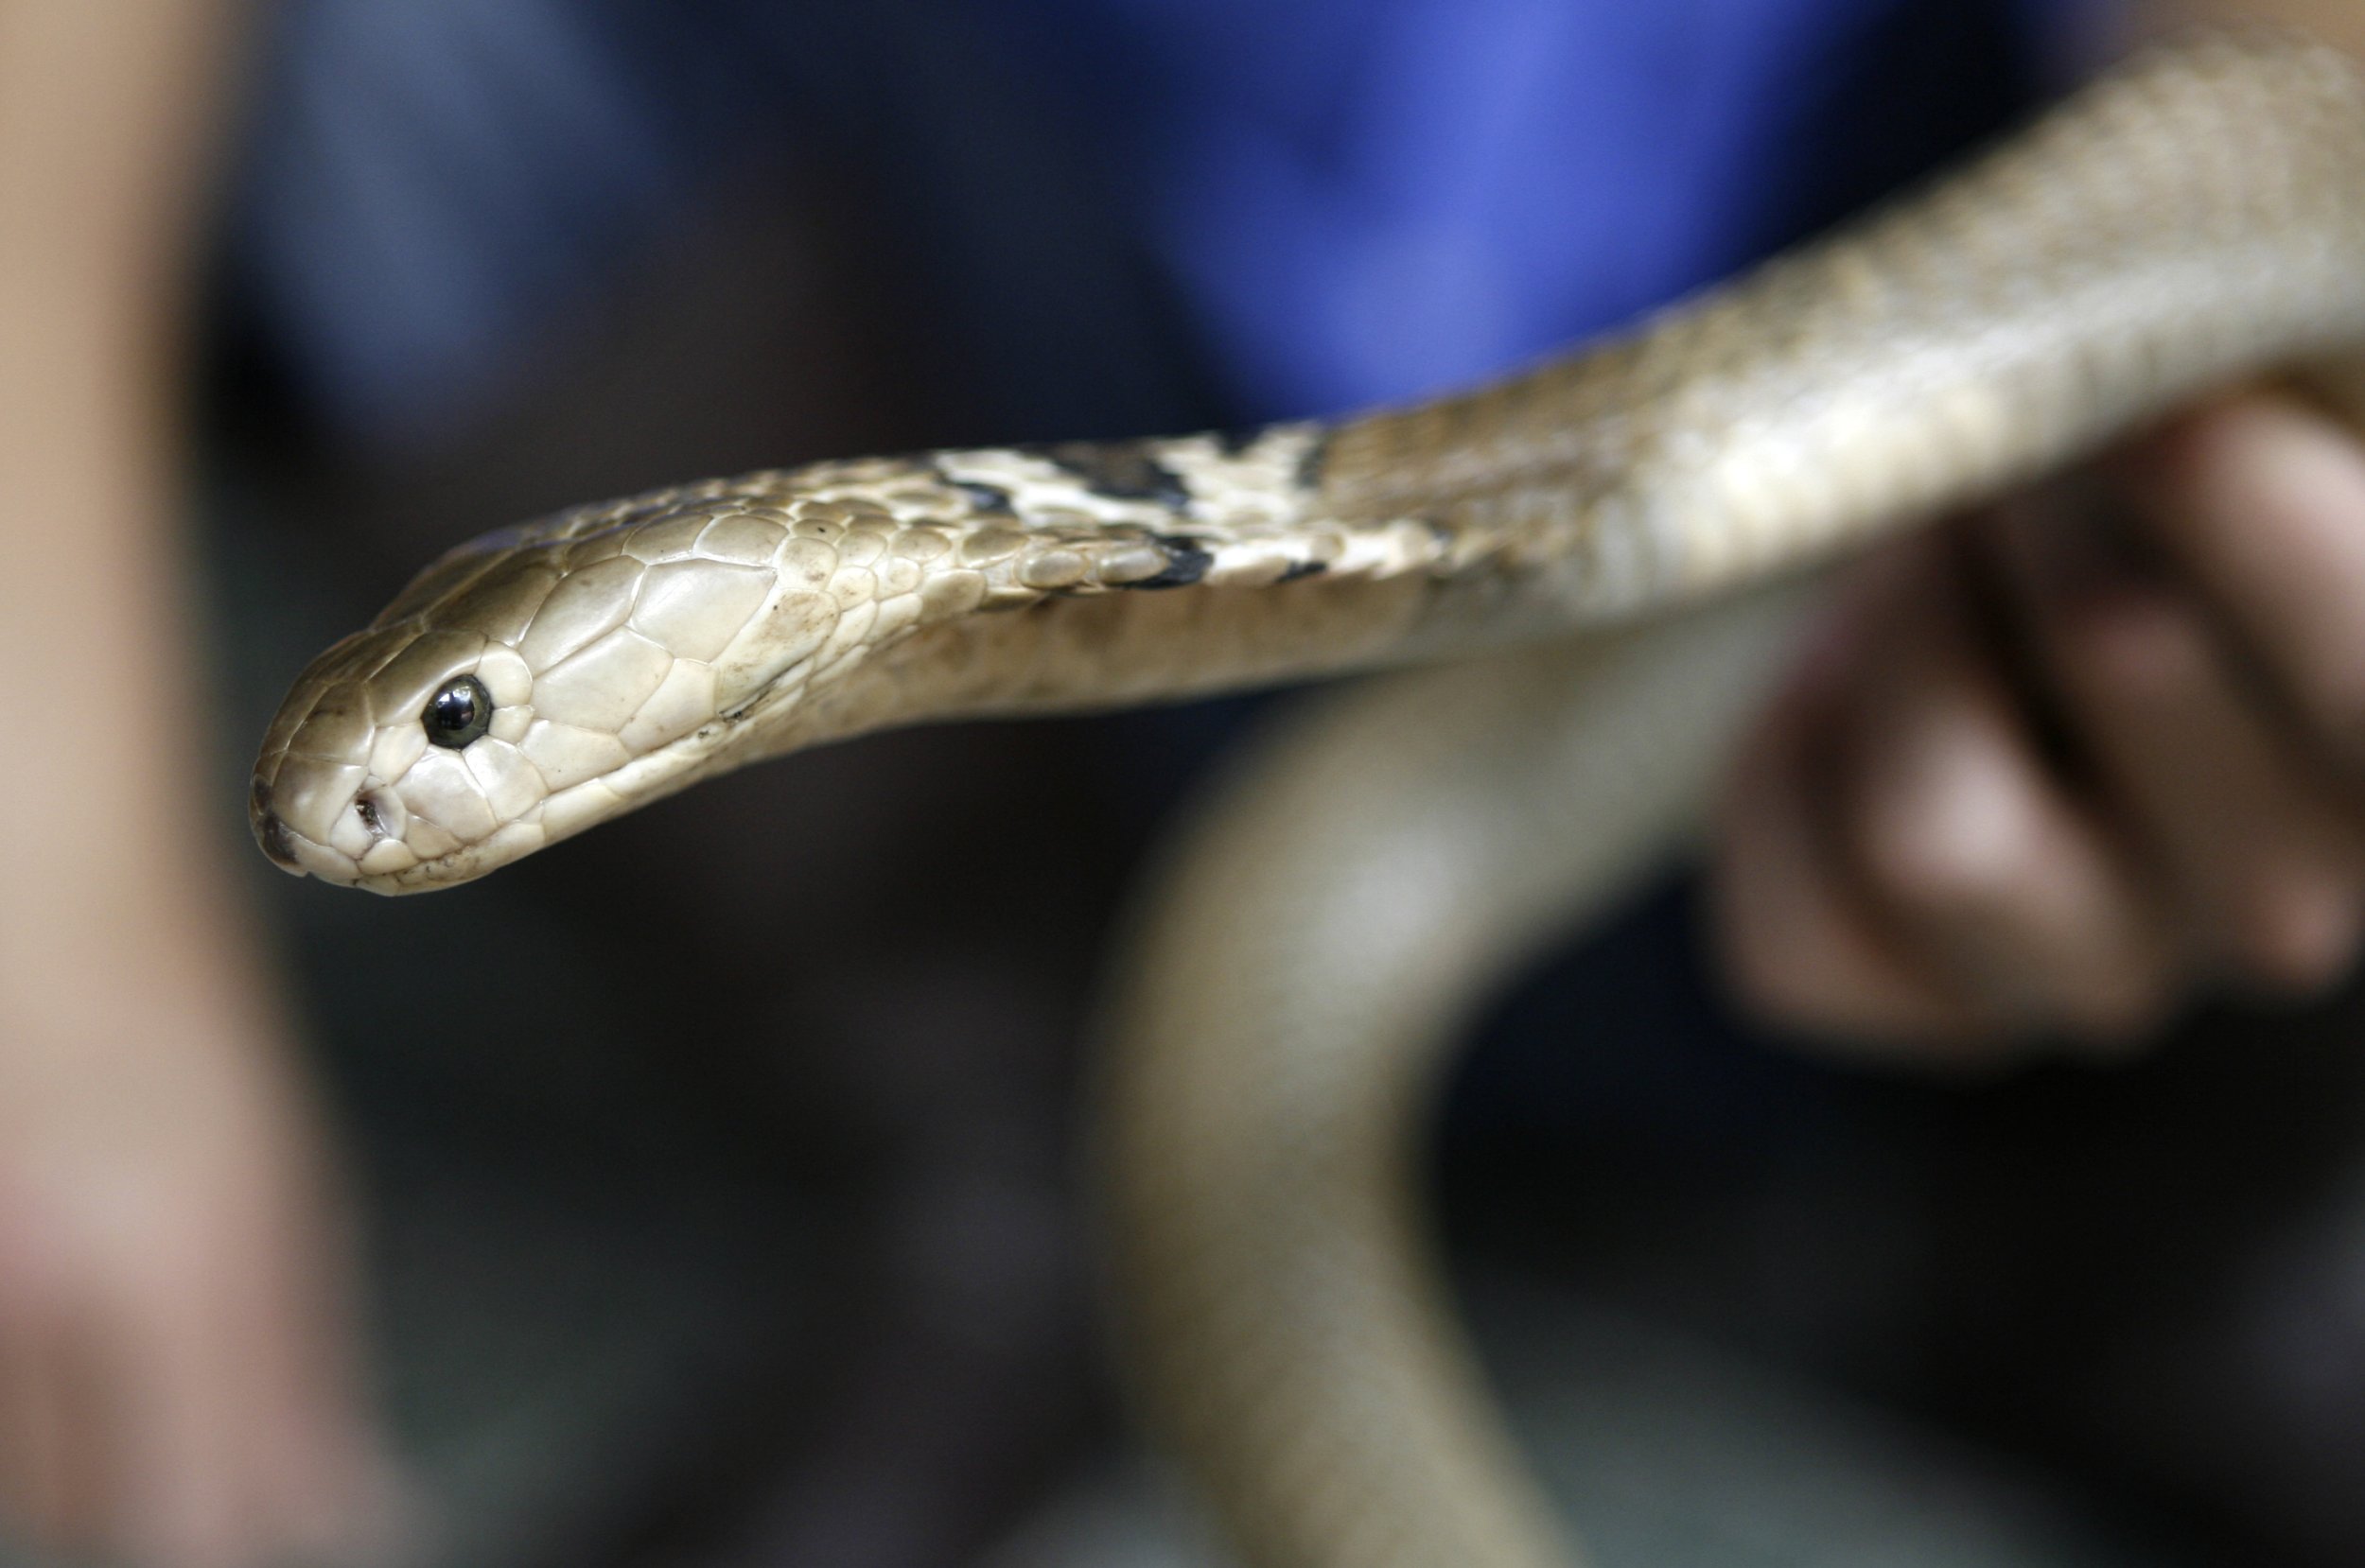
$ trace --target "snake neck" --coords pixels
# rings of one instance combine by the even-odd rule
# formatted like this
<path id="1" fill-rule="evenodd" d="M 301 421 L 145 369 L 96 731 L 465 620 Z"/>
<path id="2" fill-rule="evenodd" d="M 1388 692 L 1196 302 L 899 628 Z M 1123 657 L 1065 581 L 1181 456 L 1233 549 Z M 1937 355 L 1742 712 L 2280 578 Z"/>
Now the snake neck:
<path id="1" fill-rule="evenodd" d="M 770 614 L 812 621 L 725 688 L 723 713 L 745 731 L 735 761 L 923 719 L 1109 708 L 1418 657 L 1458 643 L 1498 640 L 1521 629 L 1498 580 L 1477 591 L 1467 538 L 1419 507 L 1358 508 L 1329 493 L 1323 479 L 1334 427 L 1296 422 L 1236 434 L 943 451 L 890 463 L 827 464 L 773 479 L 754 501 L 774 507 L 792 528 L 852 526 L 815 552 L 811 582 L 787 584 Z M 850 549 L 865 578 L 842 588 Z M 856 542 L 864 530 L 893 537 Z"/>

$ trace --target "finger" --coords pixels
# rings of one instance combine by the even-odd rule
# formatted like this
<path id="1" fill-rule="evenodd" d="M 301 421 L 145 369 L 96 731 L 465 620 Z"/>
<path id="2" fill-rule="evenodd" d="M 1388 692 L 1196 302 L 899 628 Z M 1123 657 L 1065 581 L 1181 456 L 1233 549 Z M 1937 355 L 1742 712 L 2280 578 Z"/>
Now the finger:
<path id="1" fill-rule="evenodd" d="M 1835 868 L 1827 824 L 1814 804 L 1823 793 L 1818 754 L 1830 723 L 1834 669 L 1849 656 L 1843 627 L 1827 623 L 1821 647 L 1759 721 L 1730 768 L 1712 827 L 1710 915 L 1721 967 L 1748 1006 L 1782 1025 L 1853 1047 L 1858 1054 L 1899 1054 L 1901 1042 L 1941 1042 L 1941 1059 L 1954 1056 L 1981 1021 L 1975 1013 L 1880 936 L 1861 898 Z M 1843 602 L 1829 612 L 1836 623 L 1853 608 Z"/>
<path id="2" fill-rule="evenodd" d="M 61 1538 L 64 1457 L 55 1384 L 47 1364 L 55 1358 L 50 1324 L 15 1302 L 0 1304 L 0 1504 L 14 1525 L 45 1543 L 57 1543 Z"/>
<path id="3" fill-rule="evenodd" d="M 232 1320 L 238 1382 L 254 1402 L 256 1446 L 248 1462 L 254 1514 L 273 1539 L 301 1560 L 392 1560 L 400 1546 L 394 1499 L 397 1490 L 370 1429 L 353 1359 L 349 1282 L 337 1266 L 344 1251 L 312 1204 L 282 1198 L 257 1222 L 249 1263 L 233 1274 L 243 1291 Z"/>
<path id="4" fill-rule="evenodd" d="M 8 1401 L 0 1426 L 6 1440 L 0 1489 L 9 1518 L 37 1540 L 54 1547 L 88 1544 L 78 1532 L 89 1516 L 78 1457 L 89 1448 L 86 1435 L 77 1433 L 72 1381 L 62 1364 L 63 1346 L 53 1323 L 47 1332 L 28 1332 L 13 1324 L 0 1333 L 0 1390 Z"/>
<path id="5" fill-rule="evenodd" d="M 204 1383 L 206 1396 L 217 1405 L 213 1425 L 220 1451 L 214 1461 L 234 1504 L 245 1555 L 273 1561 L 294 1559 L 302 1494 L 310 1492 L 321 1507 L 334 1507 L 334 1497 L 323 1495 L 328 1455 L 318 1444 L 326 1434 L 307 1429 L 307 1381 L 289 1362 L 302 1353 L 285 1294 L 289 1284 L 252 1216 L 224 1212 L 215 1238 L 225 1266 L 208 1273 L 219 1298 L 200 1307 L 207 1364 L 219 1371 Z"/>
<path id="6" fill-rule="evenodd" d="M 2251 688 L 2199 602 L 2169 583 L 2130 573 L 2090 570 L 2076 540 L 2017 519 L 1999 535 L 2013 582 L 2041 639 L 2051 678 L 2103 788 L 2159 866 L 2195 951 L 2253 981 L 2278 988 L 2312 989 L 2344 970 L 2359 939 L 2365 844 L 2306 746 Z"/>
<path id="7" fill-rule="evenodd" d="M 1998 1028 L 2065 1033 L 2095 1042 L 2124 1041 L 2153 1020 L 2166 998 L 2168 956 L 2147 892 L 2129 859 L 2043 758 L 1994 651 L 1974 620 L 1958 553 L 1934 538 L 1907 557 L 1908 578 L 1890 598 L 1878 641 L 1884 656 L 1863 662 L 1843 706 L 1835 793 L 1847 861 L 1906 950 L 1918 954 Z"/>
<path id="8" fill-rule="evenodd" d="M 124 1472 L 114 1515 L 119 1548 L 131 1561 L 167 1568 L 244 1568 L 252 1560 L 254 1537 L 238 1460 L 254 1440 L 220 1328 L 221 1281 L 210 1273 L 202 1251 L 172 1239 L 162 1239 L 109 1294 L 109 1342 L 114 1351 L 110 1381 L 114 1436 Z"/>
<path id="9" fill-rule="evenodd" d="M 2118 472 L 2159 544 L 2240 638 L 2241 647 L 2304 717 L 2317 742 L 2346 768 L 2365 768 L 2365 449 L 2346 427 L 2289 394 L 2255 392 L 2186 417 L 2129 453 Z"/>
<path id="10" fill-rule="evenodd" d="M 9 1205 L 10 1212 L 0 1216 L 0 1496 L 12 1519 L 51 1546 L 88 1547 L 105 1505 L 106 1488 L 103 1443 L 91 1419 L 87 1335 L 75 1320 L 72 1262 L 60 1250 L 40 1205 Z"/>

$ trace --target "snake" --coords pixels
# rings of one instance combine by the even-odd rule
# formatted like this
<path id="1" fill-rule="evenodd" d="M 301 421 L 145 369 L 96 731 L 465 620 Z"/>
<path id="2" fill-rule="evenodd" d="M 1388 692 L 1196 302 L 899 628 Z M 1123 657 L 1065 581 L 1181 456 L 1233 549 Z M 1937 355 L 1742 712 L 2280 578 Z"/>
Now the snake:
<path id="1" fill-rule="evenodd" d="M 1682 838 L 1721 759 L 1813 601 L 1813 568 L 1880 537 L 2041 477 L 2230 382 L 2334 367 L 2365 338 L 2365 83 L 2344 56 L 2296 34 L 2199 34 L 2142 52 L 1958 169 L 1631 328 L 1470 392 L 1358 415 L 1169 438 L 974 448 L 756 472 L 573 509 L 461 544 L 304 671 L 270 725 L 251 783 L 250 822 L 263 852 L 287 870 L 388 895 L 459 883 L 705 777 L 815 744 L 922 720 L 1099 709 L 1348 672 L 1387 671 L 1249 749 L 1164 856 L 1111 990 L 1094 1136 L 1121 1361 L 1143 1419 L 1241 1559 L 1264 1568 L 1542 1568 L 1580 1558 L 1510 1440 L 1437 1263 L 1418 1158 L 1440 1071 L 1471 1008 L 1536 946 L 1594 914 Z"/>

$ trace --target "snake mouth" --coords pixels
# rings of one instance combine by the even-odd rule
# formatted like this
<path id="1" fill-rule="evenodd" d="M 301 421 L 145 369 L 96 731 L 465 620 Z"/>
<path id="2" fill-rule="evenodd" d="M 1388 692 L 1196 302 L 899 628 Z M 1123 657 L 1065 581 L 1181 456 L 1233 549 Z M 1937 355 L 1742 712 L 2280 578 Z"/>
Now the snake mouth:
<path id="1" fill-rule="evenodd" d="M 268 805 L 268 789 L 257 786 L 258 805 L 252 810 L 251 823 L 256 842 L 266 856 L 279 868 L 297 878 L 312 877 L 328 883 L 394 897 L 467 880 L 478 873 L 469 863 L 482 854 L 482 845 L 465 844 L 441 856 L 412 862 L 396 871 L 366 871 L 354 858 L 332 845 L 320 843 L 293 828 Z M 364 820 L 384 806 L 363 798 L 352 810 Z"/>
<path id="2" fill-rule="evenodd" d="M 276 812 L 265 808 L 254 815 L 252 825 L 256 842 L 263 852 L 277 867 L 295 877 L 316 877 L 324 881 L 342 885 L 368 885 L 353 861 L 332 847 L 316 843 L 289 826 Z"/>
<path id="3" fill-rule="evenodd" d="M 288 874 L 389 896 L 427 891 L 472 880 L 542 845 L 552 835 L 552 815 L 539 800 L 513 818 L 495 817 L 464 835 L 422 811 L 398 784 L 388 784 L 370 772 L 367 762 L 282 752 L 267 753 L 251 779 L 248 803 L 250 831 L 266 857 Z M 580 794 L 572 826 L 584 826 L 607 814 L 597 808 L 616 800 L 605 775 Z"/>

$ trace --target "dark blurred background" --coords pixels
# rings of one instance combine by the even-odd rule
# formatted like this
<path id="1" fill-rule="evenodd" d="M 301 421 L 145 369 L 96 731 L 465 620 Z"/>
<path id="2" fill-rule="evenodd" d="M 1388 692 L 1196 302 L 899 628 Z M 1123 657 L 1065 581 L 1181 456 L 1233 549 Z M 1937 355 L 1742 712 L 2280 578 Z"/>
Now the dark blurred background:
<path id="1" fill-rule="evenodd" d="M 1901 0 L 1691 0 L 1691 4 L 955 0 L 289 0 L 264 27 L 216 264 L 201 404 L 208 568 L 224 677 L 223 801 L 289 674 L 452 541 L 555 506 L 688 477 L 858 452 L 1233 425 L 1433 391 L 1634 315 L 1839 217 L 2009 121 L 2042 87 L 2082 9 Z M 253 872 L 292 961 L 363 1208 L 379 1369 L 450 1564 L 586 1568 L 1182 1562 L 1159 1490 L 1130 1457 L 1095 1326 L 1073 1122 L 1096 965 L 1140 850 L 1254 702 L 1143 715 L 885 735 L 712 783 L 481 885 L 391 904 Z M 1442 1196 L 1495 1367 L 1607 1562 L 2343 1562 L 2365 1547 L 2365 1176 L 2350 1003 L 2311 1018 L 2208 1017 L 2133 1070 L 2048 1069 L 1976 1089 L 1926 1088 L 1809 1064 L 1730 1018 L 1696 955 L 1692 892 L 1674 881 L 1607 935 L 1527 975 L 1488 1020 L 1442 1121 Z"/>

